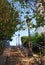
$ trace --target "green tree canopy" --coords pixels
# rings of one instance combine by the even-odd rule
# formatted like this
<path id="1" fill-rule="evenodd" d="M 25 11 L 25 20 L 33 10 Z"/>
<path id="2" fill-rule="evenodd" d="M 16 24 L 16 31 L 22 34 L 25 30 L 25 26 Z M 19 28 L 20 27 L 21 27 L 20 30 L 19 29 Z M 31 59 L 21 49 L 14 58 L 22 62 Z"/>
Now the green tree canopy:
<path id="1" fill-rule="evenodd" d="M 36 33 L 34 34 L 36 35 L 30 36 L 30 41 L 33 43 L 31 44 L 35 46 L 39 45 L 44 46 L 45 42 L 44 43 L 44 38 L 45 36 L 44 35 L 45 33 L 40 33 L 42 34 Z M 22 38 L 21 36 L 22 45 L 28 47 L 28 36 L 23 36 Z"/>
<path id="2" fill-rule="evenodd" d="M 17 32 L 17 28 L 16 28 L 19 23 L 20 25 L 19 19 L 18 21 L 19 16 L 18 11 L 14 9 L 14 8 L 13 4 L 9 3 L 8 0 L 0 0 L 0 40 L 11 40 L 11 38 L 15 32 L 16 30 Z"/>

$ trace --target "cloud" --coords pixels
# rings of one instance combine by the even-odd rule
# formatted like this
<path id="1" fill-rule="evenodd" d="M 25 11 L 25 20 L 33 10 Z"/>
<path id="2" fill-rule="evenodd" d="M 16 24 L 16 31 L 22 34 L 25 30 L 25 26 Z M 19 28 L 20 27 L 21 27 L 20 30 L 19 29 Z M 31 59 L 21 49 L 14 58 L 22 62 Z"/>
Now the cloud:
<path id="1" fill-rule="evenodd" d="M 37 27 L 39 28 L 35 31 L 41 33 L 45 32 L 45 27 Z"/>

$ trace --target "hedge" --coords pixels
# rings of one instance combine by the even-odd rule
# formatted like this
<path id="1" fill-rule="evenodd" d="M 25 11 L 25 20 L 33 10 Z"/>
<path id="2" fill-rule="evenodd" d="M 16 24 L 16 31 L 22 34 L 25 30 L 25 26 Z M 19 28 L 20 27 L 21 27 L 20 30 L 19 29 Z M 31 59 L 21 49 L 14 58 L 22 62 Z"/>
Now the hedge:
<path id="1" fill-rule="evenodd" d="M 39 49 L 36 45 L 38 44 L 42 46 L 44 46 L 44 34 L 39 35 L 38 33 L 34 33 L 36 34 L 34 36 L 30 36 L 30 41 L 32 44 L 32 48 L 34 53 L 38 53 L 39 51 Z M 28 48 L 28 44 L 29 38 L 28 36 L 23 36 L 22 38 L 21 36 L 22 45 L 27 48 Z M 43 52 L 44 52 L 44 51 L 43 50 Z"/>

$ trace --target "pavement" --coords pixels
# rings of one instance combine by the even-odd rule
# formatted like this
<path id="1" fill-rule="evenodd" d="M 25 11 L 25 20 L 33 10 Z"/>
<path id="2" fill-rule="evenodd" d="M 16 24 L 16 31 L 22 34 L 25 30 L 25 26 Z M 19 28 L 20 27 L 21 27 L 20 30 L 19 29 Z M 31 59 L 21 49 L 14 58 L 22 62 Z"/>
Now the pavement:
<path id="1" fill-rule="evenodd" d="M 0 56 L 0 65 L 5 65 L 7 56 Z"/>
<path id="2" fill-rule="evenodd" d="M 38 55 L 33 54 L 33 56 L 28 57 L 28 52 L 26 48 L 22 47 L 13 47 L 9 48 L 6 48 L 4 51 L 2 56 L 0 56 L 0 65 L 40 65 L 37 63 L 38 59 Z M 43 60 L 44 59 L 45 59 L 44 57 Z M 44 60 L 44 61 L 45 61 L 45 60 Z"/>

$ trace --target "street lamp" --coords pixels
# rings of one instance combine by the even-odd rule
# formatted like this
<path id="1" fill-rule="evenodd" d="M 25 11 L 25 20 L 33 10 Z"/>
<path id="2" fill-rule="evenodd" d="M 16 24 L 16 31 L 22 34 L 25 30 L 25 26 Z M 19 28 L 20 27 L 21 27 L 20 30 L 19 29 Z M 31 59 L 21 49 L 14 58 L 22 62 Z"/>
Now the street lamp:
<path id="1" fill-rule="evenodd" d="M 18 34 L 18 45 L 20 45 L 20 34 Z"/>
<path id="2" fill-rule="evenodd" d="M 27 23 L 28 29 L 28 33 L 29 39 L 28 37 L 29 43 L 28 41 L 28 46 L 30 53 L 29 51 L 29 56 L 32 55 L 32 45 L 30 41 L 30 24 L 29 23 L 31 22 L 32 18 L 27 17 L 26 21 Z"/>
<path id="3" fill-rule="evenodd" d="M 16 38 L 16 47 L 17 45 L 17 36 Z"/>
<path id="4" fill-rule="evenodd" d="M 28 30 L 29 42 L 28 47 L 29 45 L 29 49 L 31 47 L 30 38 L 30 26 L 29 21 L 30 23 L 32 19 L 28 17 L 27 16 L 26 23 L 27 21 Z"/>

